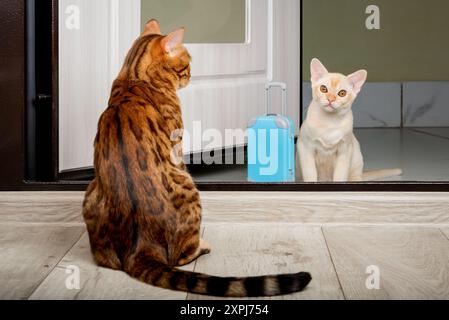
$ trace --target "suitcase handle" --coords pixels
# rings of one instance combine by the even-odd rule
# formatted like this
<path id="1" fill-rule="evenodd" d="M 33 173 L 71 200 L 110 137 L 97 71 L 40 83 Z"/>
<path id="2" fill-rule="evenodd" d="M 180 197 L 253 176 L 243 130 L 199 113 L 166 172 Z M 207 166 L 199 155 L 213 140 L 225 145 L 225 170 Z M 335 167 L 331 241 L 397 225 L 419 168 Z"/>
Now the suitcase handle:
<path id="1" fill-rule="evenodd" d="M 266 114 L 269 114 L 270 94 L 270 90 L 273 88 L 281 88 L 282 92 L 282 109 L 283 115 L 287 115 L 287 86 L 285 83 L 279 82 L 270 82 L 272 83 L 267 83 L 265 87 L 266 95 Z"/>

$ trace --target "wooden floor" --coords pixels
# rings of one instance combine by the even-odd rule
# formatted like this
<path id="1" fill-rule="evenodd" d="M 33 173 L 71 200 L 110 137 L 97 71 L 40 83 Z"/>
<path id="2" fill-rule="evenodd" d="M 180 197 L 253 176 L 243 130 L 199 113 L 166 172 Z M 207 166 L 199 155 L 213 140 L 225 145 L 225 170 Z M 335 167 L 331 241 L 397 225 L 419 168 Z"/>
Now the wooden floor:
<path id="1" fill-rule="evenodd" d="M 312 272 L 313 280 L 304 292 L 276 298 L 281 299 L 449 299 L 449 194 L 440 193 L 415 194 L 399 193 L 241 193 L 203 193 L 204 217 L 203 236 L 211 243 L 213 250 L 211 254 L 186 267 L 186 269 L 221 276 L 243 276 L 308 271 Z M 83 193 L 0 193 L 0 299 L 202 299 L 209 298 L 155 288 L 131 279 L 124 273 L 97 267 L 90 256 L 88 240 L 80 213 Z M 80 269 L 80 289 L 68 289 L 66 285 L 74 266 Z M 366 285 L 378 272 L 379 289 Z"/>

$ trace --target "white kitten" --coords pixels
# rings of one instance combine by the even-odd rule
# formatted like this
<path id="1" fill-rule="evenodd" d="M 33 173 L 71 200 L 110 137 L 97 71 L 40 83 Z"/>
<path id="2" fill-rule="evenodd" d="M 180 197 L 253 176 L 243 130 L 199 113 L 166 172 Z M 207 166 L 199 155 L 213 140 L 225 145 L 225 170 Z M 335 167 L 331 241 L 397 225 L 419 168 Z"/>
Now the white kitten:
<path id="1" fill-rule="evenodd" d="M 298 151 L 300 168 L 304 182 L 339 182 L 373 180 L 402 174 L 401 169 L 381 170 L 363 172 L 364 163 L 359 143 L 353 132 L 353 122 L 352 105 L 367 79 L 367 71 L 360 70 L 348 76 L 336 73 L 329 73 L 318 59 L 313 59 L 311 64 L 313 100 L 310 105 L 306 119 L 301 129 L 298 144 Z"/>

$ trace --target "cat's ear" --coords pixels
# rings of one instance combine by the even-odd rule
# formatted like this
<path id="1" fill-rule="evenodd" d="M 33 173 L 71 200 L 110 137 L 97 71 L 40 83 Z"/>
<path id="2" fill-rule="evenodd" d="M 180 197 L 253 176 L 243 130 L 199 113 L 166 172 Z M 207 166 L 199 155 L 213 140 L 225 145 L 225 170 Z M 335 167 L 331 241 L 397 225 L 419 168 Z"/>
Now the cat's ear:
<path id="1" fill-rule="evenodd" d="M 152 19 L 146 23 L 142 36 L 150 35 L 152 34 L 161 35 L 161 31 L 159 22 L 155 19 Z"/>
<path id="2" fill-rule="evenodd" d="M 311 68 L 310 66 L 311 72 L 311 80 L 312 82 L 316 82 L 322 78 L 329 73 L 325 66 L 316 58 L 313 58 L 311 62 Z"/>
<path id="3" fill-rule="evenodd" d="M 348 80 L 353 87 L 355 94 L 357 94 L 361 91 L 362 87 L 366 81 L 367 79 L 367 71 L 365 70 L 360 70 L 348 76 Z"/>
<path id="4" fill-rule="evenodd" d="M 185 30 L 184 28 L 179 28 L 172 32 L 168 35 L 162 39 L 161 44 L 164 51 L 169 54 L 173 55 L 177 48 L 179 48 L 183 43 L 184 38 Z"/>

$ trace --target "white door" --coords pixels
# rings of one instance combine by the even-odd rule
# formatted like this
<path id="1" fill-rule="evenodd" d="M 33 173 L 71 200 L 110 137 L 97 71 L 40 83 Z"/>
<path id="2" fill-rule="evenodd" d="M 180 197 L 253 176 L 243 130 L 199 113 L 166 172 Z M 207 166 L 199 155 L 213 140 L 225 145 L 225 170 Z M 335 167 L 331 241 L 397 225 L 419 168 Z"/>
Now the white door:
<path id="1" fill-rule="evenodd" d="M 246 141 L 228 138 L 225 129 L 245 130 L 250 119 L 265 113 L 264 84 L 270 81 L 285 81 L 288 86 L 288 115 L 295 120 L 299 119 L 300 39 L 300 2 L 296 0 L 246 0 L 246 40 L 241 43 L 206 43 L 186 45 L 193 58 L 191 84 L 179 92 L 182 104 L 185 129 L 191 139 L 184 139 L 184 152 L 189 153 L 242 145 Z M 60 0 L 59 15 L 60 19 L 59 30 L 60 37 L 59 58 L 59 139 L 60 159 L 59 166 L 60 172 L 93 166 L 93 144 L 98 118 L 106 107 L 111 85 L 130 46 L 141 31 L 141 0 L 94 0 Z M 273 113 L 281 113 L 280 103 L 273 103 Z M 221 137 L 215 136 L 218 131 Z"/>

